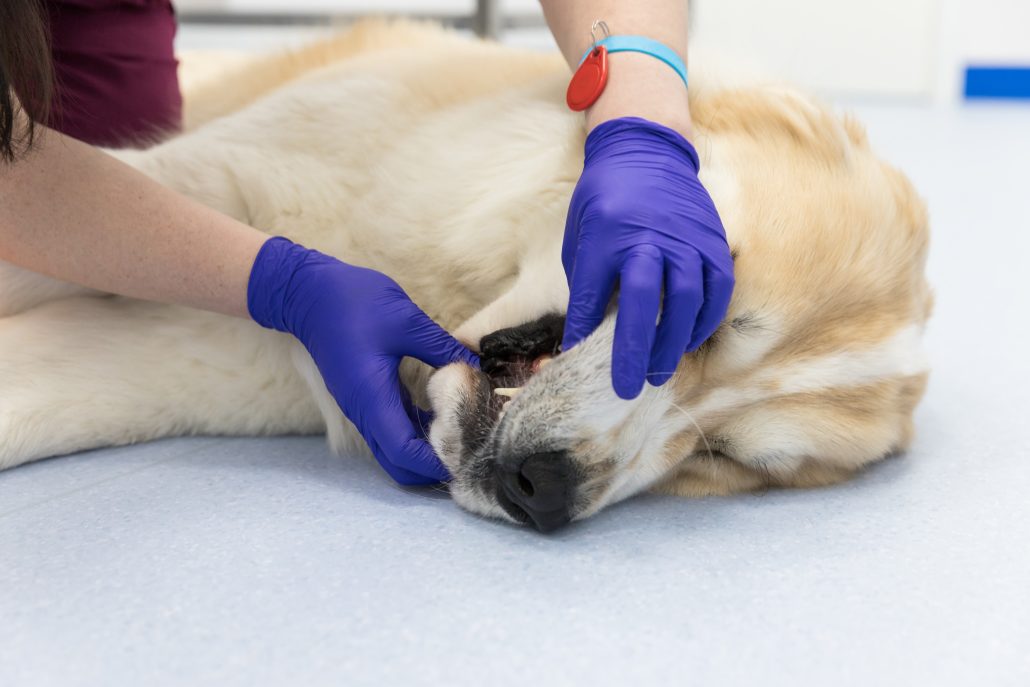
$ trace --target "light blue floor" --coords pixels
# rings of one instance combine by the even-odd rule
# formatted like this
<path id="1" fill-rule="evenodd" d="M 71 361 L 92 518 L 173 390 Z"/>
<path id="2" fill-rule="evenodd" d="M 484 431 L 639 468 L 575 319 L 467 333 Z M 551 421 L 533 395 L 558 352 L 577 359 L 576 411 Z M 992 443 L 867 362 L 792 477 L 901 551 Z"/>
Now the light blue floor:
<path id="1" fill-rule="evenodd" d="M 1030 109 L 991 107 L 944 110 L 897 107 L 861 107 L 879 150 L 909 172 L 930 203 L 935 233 L 930 269 L 939 303 L 928 337 L 934 372 L 927 397 L 917 413 L 918 437 L 911 452 L 840 488 L 693 501 L 643 496 L 550 537 L 470 517 L 437 493 L 400 491 L 369 463 L 332 459 L 317 438 L 175 440 L 56 459 L 0 474 L 0 686 L 41 685 L 545 685 L 571 683 L 599 685 L 1030 685 L 1030 442 L 1027 432 L 1030 269 Z"/>

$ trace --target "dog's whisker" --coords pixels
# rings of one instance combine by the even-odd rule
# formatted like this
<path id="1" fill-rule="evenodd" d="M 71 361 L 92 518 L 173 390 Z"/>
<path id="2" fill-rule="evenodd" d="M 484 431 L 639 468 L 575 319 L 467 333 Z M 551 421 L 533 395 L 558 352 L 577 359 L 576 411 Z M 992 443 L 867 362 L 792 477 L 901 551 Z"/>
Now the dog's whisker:
<path id="1" fill-rule="evenodd" d="M 683 408 L 675 403 L 671 403 L 671 405 L 687 417 L 697 430 L 707 450 L 709 459 L 714 460 L 714 454 L 707 438 L 704 432 L 691 414 Z"/>

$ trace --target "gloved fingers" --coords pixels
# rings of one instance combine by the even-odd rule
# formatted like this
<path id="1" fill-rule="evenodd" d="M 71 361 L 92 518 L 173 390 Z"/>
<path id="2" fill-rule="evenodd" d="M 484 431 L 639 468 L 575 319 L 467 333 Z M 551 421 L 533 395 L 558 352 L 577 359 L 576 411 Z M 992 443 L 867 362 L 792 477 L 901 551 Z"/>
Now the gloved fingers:
<path id="1" fill-rule="evenodd" d="M 562 247 L 561 258 L 567 282 L 571 285 L 579 242 L 579 213 L 576 193 L 574 192 L 566 218 Z"/>
<path id="2" fill-rule="evenodd" d="M 411 457 L 412 463 L 419 465 L 413 472 L 423 477 L 419 484 L 433 484 L 450 481 L 451 477 L 449 472 L 436 455 L 432 447 L 425 439 L 413 437 L 406 440 L 402 450 Z"/>
<path id="3" fill-rule="evenodd" d="M 637 397 L 643 386 L 656 334 L 656 326 L 661 298 L 663 258 L 661 251 L 655 246 L 645 244 L 633 248 L 628 254 L 620 274 L 619 307 L 615 327 L 612 364 L 612 377 L 614 389 L 619 397 L 627 400 Z"/>
<path id="4" fill-rule="evenodd" d="M 570 289 L 570 298 L 566 316 L 562 345 L 562 350 L 567 351 L 591 334 L 602 321 L 615 284 L 617 271 L 599 251 L 581 251 L 576 258 Z"/>
<path id="5" fill-rule="evenodd" d="M 427 486 L 439 483 L 438 479 L 423 476 L 394 465 L 385 457 L 378 445 L 372 437 L 364 437 L 377 461 L 383 469 L 394 481 L 402 486 Z"/>
<path id="6" fill-rule="evenodd" d="M 374 390 L 367 399 L 368 405 L 365 410 L 365 432 L 373 438 L 380 451 L 375 455 L 382 463 L 387 462 L 391 465 L 435 482 L 448 480 L 450 476 L 427 442 L 421 438 L 404 404 L 401 385 L 395 368 L 385 374 L 386 378 L 369 384 L 365 387 Z"/>
<path id="7" fill-rule="evenodd" d="M 688 352 L 693 352 L 714 333 L 725 316 L 729 306 L 735 282 L 732 271 L 732 265 L 728 270 L 706 263 L 704 267 L 704 302 L 698 315 L 693 334 L 687 348 Z"/>
<path id="8" fill-rule="evenodd" d="M 406 339 L 397 342 L 397 353 L 418 359 L 437 368 L 456 362 L 462 362 L 477 368 L 479 367 L 479 357 L 442 328 L 425 313 L 412 304 L 416 309 L 409 327 Z"/>
<path id="9" fill-rule="evenodd" d="M 406 393 L 403 400 L 405 409 L 416 431 L 419 438 L 428 439 L 430 427 L 434 418 L 434 414 L 430 411 L 422 409 L 412 401 Z"/>
<path id="10" fill-rule="evenodd" d="M 659 387 L 671 378 L 690 341 L 704 297 L 703 280 L 703 261 L 695 249 L 688 249 L 676 259 L 665 259 L 665 289 L 661 320 L 657 329 L 655 345 L 652 351 L 648 374 L 648 382 Z"/>

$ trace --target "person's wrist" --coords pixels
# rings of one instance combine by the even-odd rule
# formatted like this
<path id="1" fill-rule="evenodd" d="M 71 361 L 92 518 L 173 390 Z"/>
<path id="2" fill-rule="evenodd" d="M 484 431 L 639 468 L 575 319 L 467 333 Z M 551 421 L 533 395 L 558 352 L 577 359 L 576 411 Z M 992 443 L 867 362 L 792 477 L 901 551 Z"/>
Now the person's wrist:
<path id="1" fill-rule="evenodd" d="M 320 275 L 319 265 L 335 259 L 276 235 L 262 245 L 255 259 L 248 282 L 247 297 L 248 311 L 252 319 L 262 326 L 302 337 L 303 314 L 310 304 L 311 296 L 319 294 L 322 290 L 307 282 Z"/>
<path id="2" fill-rule="evenodd" d="M 588 134 L 585 144 L 585 161 L 588 167 L 600 160 L 617 156 L 622 152 L 633 150 L 638 156 L 642 150 L 647 150 L 654 159 L 661 159 L 664 164 L 673 164 L 679 173 L 689 173 L 696 177 L 700 169 L 699 157 L 695 147 L 678 131 L 660 123 L 636 116 L 614 118 L 600 123 Z"/>
<path id="3" fill-rule="evenodd" d="M 247 290 L 247 309 L 252 319 L 263 327 L 285 331 L 285 324 L 282 313 L 282 305 L 285 285 L 284 272 L 288 249 L 293 243 L 283 237 L 271 237 L 263 243 L 256 256 L 249 275 Z"/>
<path id="4" fill-rule="evenodd" d="M 605 121 L 630 116 L 640 117 L 663 125 L 678 132 L 690 141 L 694 134 L 686 88 L 679 76 L 675 71 L 652 56 L 638 53 L 626 52 L 609 54 L 609 77 L 604 90 L 596 102 L 586 111 L 587 129 L 591 131 Z"/>

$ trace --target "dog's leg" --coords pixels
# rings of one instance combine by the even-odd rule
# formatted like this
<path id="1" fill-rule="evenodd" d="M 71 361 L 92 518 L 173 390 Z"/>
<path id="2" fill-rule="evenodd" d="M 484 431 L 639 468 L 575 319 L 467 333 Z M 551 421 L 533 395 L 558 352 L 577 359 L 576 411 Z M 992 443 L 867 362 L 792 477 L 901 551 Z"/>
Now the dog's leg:
<path id="1" fill-rule="evenodd" d="M 853 477 L 857 470 L 806 458 L 799 468 L 787 474 L 773 475 L 768 471 L 749 466 L 717 453 L 712 454 L 698 453 L 687 458 L 679 468 L 654 487 L 654 491 L 671 495 L 700 498 L 758 491 L 774 488 L 810 488 L 827 486 L 845 481 Z"/>
<path id="2" fill-rule="evenodd" d="M 261 329 L 252 322 L 180 307 L 113 297 L 74 297 L 46 304 L 0 321 L 0 469 L 33 460 L 103 446 L 118 445 L 183 434 L 249 435 L 321 432 L 323 420 L 291 361 L 291 338 Z"/>

